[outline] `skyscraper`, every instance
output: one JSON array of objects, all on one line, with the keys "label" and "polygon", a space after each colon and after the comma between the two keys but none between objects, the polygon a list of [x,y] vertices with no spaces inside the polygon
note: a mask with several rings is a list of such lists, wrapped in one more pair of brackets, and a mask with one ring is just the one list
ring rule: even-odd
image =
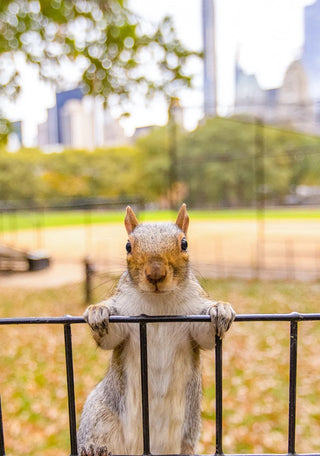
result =
[{"label": "skyscraper", "polygon": [[57,124],[58,144],[62,144],[66,143],[64,136],[63,119],[63,112],[67,103],[71,100],[83,100],[83,91],[79,88],[64,91],[56,94],[56,98],[57,120]]},{"label": "skyscraper", "polygon": [[215,40],[215,23],[214,4],[214,0],[202,0],[203,45],[204,53],[204,113],[206,117],[211,117],[216,115],[217,111],[216,82],[216,63]]},{"label": "skyscraper", "polygon": [[89,96],[84,96],[79,88],[63,92],[56,93],[56,105],[48,110],[48,114],[47,121],[38,126],[38,147],[44,147],[48,150],[60,150],[64,147],[92,149],[106,145],[108,146],[127,142],[126,138],[122,129],[116,120],[112,118],[109,112],[104,109],[102,105],[96,98]]},{"label": "skyscraper", "polygon": [[281,85],[272,89],[265,90],[260,87],[255,76],[247,73],[236,64],[235,73],[235,112],[249,114],[260,117],[264,122],[273,123],[313,134],[320,134],[320,0],[315,0],[304,8],[304,41],[301,56],[298,60],[291,62],[286,71]]},{"label": "skyscraper", "polygon": [[301,60],[305,70],[308,79],[309,95],[314,102],[315,112],[317,121],[320,121],[320,0],[316,0],[315,3],[305,7],[304,12],[304,20],[305,38]]}]

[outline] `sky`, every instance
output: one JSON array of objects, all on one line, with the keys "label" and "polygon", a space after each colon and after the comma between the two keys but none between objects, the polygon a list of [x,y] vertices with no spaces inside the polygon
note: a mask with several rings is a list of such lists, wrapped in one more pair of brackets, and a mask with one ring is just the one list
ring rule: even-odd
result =
[{"label": "sky", "polygon": [[[230,111],[234,96],[234,66],[236,57],[246,72],[256,74],[258,81],[263,88],[277,87],[281,84],[288,65],[300,55],[303,43],[303,9],[305,5],[313,3],[315,0],[216,0],[215,6],[216,20],[217,84],[219,114],[226,114]],[[140,16],[155,23],[168,14],[173,17],[178,37],[189,49],[202,50],[201,5],[201,0],[129,0],[129,6]],[[24,69],[23,95],[17,105],[7,107],[7,111],[13,120],[21,119],[25,121],[25,136],[28,146],[32,144],[36,130],[36,125],[46,119],[46,109],[54,103],[54,94],[45,84],[38,81],[32,69]],[[185,93],[180,102],[185,108],[185,126],[190,129],[195,128],[202,115],[203,95],[201,90],[203,73],[202,64],[193,69],[195,76],[195,91]],[[132,133],[135,127],[153,124],[165,124],[167,116],[167,107],[158,98],[154,103],[138,106],[125,126],[128,133]]]},{"label": "sky", "polygon": [[[236,57],[247,73],[255,73],[262,88],[271,88],[280,86],[286,70],[291,62],[299,57],[303,43],[303,8],[315,0],[215,0],[217,71],[218,104],[222,112],[232,105],[234,97],[234,67]],[[131,5],[140,15],[156,21],[165,14],[169,12],[174,18],[177,32],[184,44],[193,49],[198,50],[202,48],[201,0],[165,0],[149,2],[145,0],[131,0]],[[202,68],[198,70],[202,79]],[[199,98],[198,102],[203,103]]]}]

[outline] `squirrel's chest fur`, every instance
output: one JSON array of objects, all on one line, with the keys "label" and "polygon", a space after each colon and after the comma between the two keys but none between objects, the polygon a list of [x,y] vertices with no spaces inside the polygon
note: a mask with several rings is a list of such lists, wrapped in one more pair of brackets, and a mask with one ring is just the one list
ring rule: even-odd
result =
[{"label": "squirrel's chest fur", "polygon": [[[152,454],[163,453],[165,448],[164,439],[168,442],[168,453],[179,453],[186,413],[188,384],[200,382],[199,349],[190,338],[189,323],[149,323],[147,327],[148,383],[149,397],[150,442]],[[129,336],[123,346],[120,362],[126,383],[124,389],[124,404],[122,417],[126,446],[136,453],[142,453],[142,425],[140,351],[139,328],[137,324],[128,324]],[[140,298],[136,301],[133,295],[130,304],[130,313],[135,307],[133,315],[138,315],[143,313],[156,314],[177,314],[187,312],[181,308],[181,304],[175,309],[175,302],[168,296],[158,297],[152,302]],[[123,301],[118,295],[119,313],[127,314],[127,301]],[[172,446],[175,441],[176,448]],[[197,377],[196,382],[193,377]]]},{"label": "squirrel's chest fur", "polygon": [[[150,440],[152,452],[156,454],[164,447],[164,439],[167,439],[170,450],[179,453],[183,430],[183,425],[186,412],[186,401],[187,387],[193,375],[198,375],[199,367],[199,356],[196,350],[191,349],[191,341],[188,337],[188,330],[185,324],[178,324],[176,328],[171,327],[176,323],[163,323],[161,324],[149,324],[147,329],[148,349],[148,377],[150,432]],[[131,325],[130,332],[130,337],[124,348],[123,355],[123,367],[127,381],[125,389],[123,422],[126,432],[125,441],[130,448],[135,448],[137,452],[142,451],[142,445],[141,391],[139,336],[138,325]],[[177,448],[172,448],[172,442],[177,442]]]}]

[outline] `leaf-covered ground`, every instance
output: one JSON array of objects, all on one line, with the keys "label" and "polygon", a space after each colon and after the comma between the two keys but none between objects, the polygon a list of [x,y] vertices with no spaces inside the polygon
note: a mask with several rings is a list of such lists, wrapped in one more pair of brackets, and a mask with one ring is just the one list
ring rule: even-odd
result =
[{"label": "leaf-covered ground", "polygon": [[[289,353],[289,323],[241,323],[234,324],[224,342],[223,352],[224,378],[224,427],[223,448],[225,453],[257,453],[266,452],[287,453]],[[24,326],[1,327],[0,377],[6,448],[6,455],[70,455],[67,407],[67,395],[64,358],[63,331],[61,326]],[[299,312],[319,312],[320,284],[316,283],[247,282],[236,280],[204,281],[204,285],[212,297],[231,302],[238,313]],[[320,364],[319,359],[320,337],[320,322],[309,323],[299,323],[297,410],[297,452],[319,452],[320,416]],[[82,286],[74,285],[58,289],[41,291],[1,290],[0,301],[0,316],[80,315],[84,311]],[[96,348],[86,325],[74,325],[72,329],[73,339],[76,395],[78,419],[84,401],[87,395],[104,374],[108,361],[108,354]],[[203,354],[203,416],[202,435],[198,450],[202,453],[214,453],[215,399],[213,352]],[[112,281],[96,288],[96,300],[103,299]]]}]

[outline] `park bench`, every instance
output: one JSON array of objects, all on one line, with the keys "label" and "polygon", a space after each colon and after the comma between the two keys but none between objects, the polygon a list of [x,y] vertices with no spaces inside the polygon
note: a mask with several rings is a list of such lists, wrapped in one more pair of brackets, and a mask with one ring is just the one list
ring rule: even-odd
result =
[{"label": "park bench", "polygon": [[11,272],[32,271],[36,271],[44,269],[48,267],[50,263],[50,258],[46,251],[40,250],[30,251],[26,251],[14,248],[4,245],[0,245],[0,271]]}]

